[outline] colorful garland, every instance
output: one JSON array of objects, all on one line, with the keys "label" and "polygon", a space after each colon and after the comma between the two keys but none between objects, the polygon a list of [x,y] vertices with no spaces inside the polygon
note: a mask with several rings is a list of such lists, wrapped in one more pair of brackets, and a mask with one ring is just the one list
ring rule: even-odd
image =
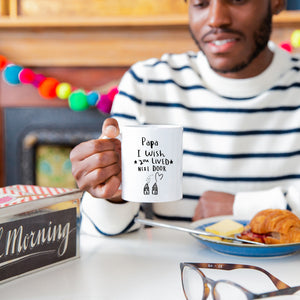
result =
[{"label": "colorful garland", "polygon": [[64,100],[68,99],[69,108],[75,111],[83,111],[91,107],[95,107],[99,110],[105,113],[110,113],[112,104],[115,96],[118,92],[117,87],[113,87],[107,94],[101,94],[97,91],[86,91],[82,89],[75,89],[68,83],[64,82],[60,82],[56,79],[51,77],[46,77],[41,74],[35,74],[31,69],[22,67],[11,63],[4,56],[0,55],[0,70],[3,70],[3,77],[6,82],[11,85],[30,84],[37,88],[39,93],[43,98],[48,99],[56,98],[57,97]]},{"label": "colorful garland", "polygon": [[[101,94],[97,91],[86,91],[82,89],[75,89],[68,83],[64,82],[60,82],[54,78],[45,76],[41,74],[35,74],[31,69],[22,67],[8,62],[8,61],[4,56],[0,55],[0,70],[3,70],[3,77],[6,82],[11,85],[26,84],[31,84],[38,89],[40,95],[46,99],[51,99],[57,97],[64,100],[68,99],[68,103],[70,108],[75,111],[82,111],[87,109],[90,107],[95,107],[100,111],[106,113],[110,113],[112,104],[115,96],[118,92],[117,87],[113,87],[107,94]],[[300,48],[300,30],[294,30],[289,41],[282,42],[279,46],[289,52],[293,52],[293,48]]]},{"label": "colorful garland", "polygon": [[289,41],[282,42],[279,46],[285,50],[289,52],[292,52],[294,48],[299,48],[300,46],[300,30],[295,30],[292,34]]}]

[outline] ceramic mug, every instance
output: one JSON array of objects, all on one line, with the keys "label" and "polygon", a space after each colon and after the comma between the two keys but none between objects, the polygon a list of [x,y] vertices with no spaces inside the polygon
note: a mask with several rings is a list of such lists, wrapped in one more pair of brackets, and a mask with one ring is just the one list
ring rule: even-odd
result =
[{"label": "ceramic mug", "polygon": [[183,129],[181,126],[169,125],[137,125],[135,126],[125,126],[121,128],[122,144],[121,148],[122,164],[122,198],[127,201],[138,202],[161,202],[174,201],[182,199],[182,156],[183,152],[182,145],[182,137]]}]

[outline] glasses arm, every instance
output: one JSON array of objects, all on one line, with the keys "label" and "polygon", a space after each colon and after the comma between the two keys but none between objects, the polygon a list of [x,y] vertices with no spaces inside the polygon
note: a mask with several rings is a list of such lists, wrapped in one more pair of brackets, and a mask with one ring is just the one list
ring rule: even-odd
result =
[{"label": "glasses arm", "polygon": [[300,286],[294,286],[296,287],[292,287],[276,290],[277,291],[268,292],[260,294],[255,294],[254,300],[255,299],[259,299],[269,297],[273,297],[283,295],[292,295],[298,291],[300,290]]},{"label": "glasses arm", "polygon": [[193,265],[198,268],[218,269],[223,270],[228,270],[241,269],[239,268],[246,269],[251,269],[259,271],[263,273],[269,277],[269,278],[275,286],[276,288],[280,289],[284,289],[289,288],[289,285],[288,285],[270,273],[264,269],[257,266],[240,264],[233,264],[213,263],[186,263]]}]

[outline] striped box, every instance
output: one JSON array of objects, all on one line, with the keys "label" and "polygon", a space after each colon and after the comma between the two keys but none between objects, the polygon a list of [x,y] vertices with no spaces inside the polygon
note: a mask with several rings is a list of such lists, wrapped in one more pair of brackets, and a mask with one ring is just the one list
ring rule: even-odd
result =
[{"label": "striped box", "polygon": [[83,193],[76,189],[54,188],[44,187],[29,185],[16,185],[0,188],[0,281],[1,283],[38,270],[79,257],[79,238],[80,216],[80,200]]}]

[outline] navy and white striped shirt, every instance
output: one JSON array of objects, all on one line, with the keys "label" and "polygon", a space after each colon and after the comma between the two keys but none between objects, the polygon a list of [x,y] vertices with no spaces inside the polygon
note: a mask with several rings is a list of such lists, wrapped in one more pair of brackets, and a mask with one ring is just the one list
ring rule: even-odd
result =
[{"label": "navy and white striped shirt", "polygon": [[193,216],[195,207],[200,196],[207,190],[220,191],[235,194],[239,192],[263,190],[278,186],[285,190],[292,185],[300,188],[300,59],[279,48],[270,42],[269,46],[274,53],[272,64],[260,75],[247,79],[230,79],[222,77],[211,70],[206,59],[202,53],[166,54],[160,59],[152,59],[134,64],[124,76],[119,87],[119,93],[115,98],[111,115],[118,120],[120,125],[141,123],[148,124],[175,124],[183,126],[183,200],[167,203],[155,204],[153,208],[156,215],[160,217],[189,220]]}]

